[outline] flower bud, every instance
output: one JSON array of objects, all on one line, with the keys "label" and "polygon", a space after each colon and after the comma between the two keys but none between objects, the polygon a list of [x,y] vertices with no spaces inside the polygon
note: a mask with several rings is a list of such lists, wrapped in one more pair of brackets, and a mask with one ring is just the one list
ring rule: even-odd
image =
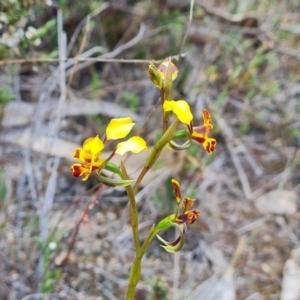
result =
[{"label": "flower bud", "polygon": [[160,73],[157,69],[155,65],[151,62],[150,62],[148,71],[149,73],[150,80],[160,89],[162,88],[163,81]]}]

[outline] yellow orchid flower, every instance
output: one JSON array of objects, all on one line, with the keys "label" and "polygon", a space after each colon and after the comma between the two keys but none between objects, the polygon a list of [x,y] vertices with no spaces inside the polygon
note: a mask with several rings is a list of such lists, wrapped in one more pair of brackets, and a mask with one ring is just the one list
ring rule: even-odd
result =
[{"label": "yellow orchid flower", "polygon": [[[184,237],[186,233],[187,229],[187,225],[191,225],[197,220],[200,215],[200,211],[196,209],[188,210],[194,203],[194,199],[188,198],[188,197],[181,199],[180,184],[173,178],[171,181],[176,200],[177,204],[177,208],[176,213],[169,216],[160,221],[156,227],[156,235],[159,240],[164,244],[160,245],[168,252],[173,253],[180,251],[183,246],[184,241]],[[173,242],[168,242],[162,238],[157,233],[162,230],[168,229],[173,226],[178,227],[180,234]],[[181,206],[182,213],[178,214],[179,206],[180,202],[182,203]]]},{"label": "yellow orchid flower", "polygon": [[104,161],[104,159],[98,157],[104,148],[104,144],[101,140],[98,135],[96,137],[92,137],[85,140],[83,144],[83,148],[76,148],[73,154],[73,157],[79,160],[84,163],[76,163],[71,166],[72,173],[74,177],[79,177],[85,175],[83,181],[87,180],[90,174],[94,171],[101,168]]},{"label": "yellow orchid flower", "polygon": [[107,140],[114,140],[123,138],[127,136],[128,135],[135,124],[136,123],[133,123],[131,118],[128,117],[126,118],[112,119],[108,125],[106,131],[106,136]]},{"label": "yellow orchid flower", "polygon": [[216,140],[213,138],[209,138],[208,135],[209,132],[213,127],[210,114],[206,109],[202,109],[202,114],[204,123],[202,126],[194,127],[192,129],[192,134],[191,132],[190,138],[196,141],[201,144],[208,153],[212,153],[215,149],[217,144]]},{"label": "yellow orchid flower", "polygon": [[167,58],[157,67],[151,62],[150,62],[148,71],[150,79],[158,88],[162,88],[164,86],[167,72],[169,64],[171,67],[171,77],[173,82],[176,78],[178,74],[178,68],[172,63],[171,58]]},{"label": "yellow orchid flower", "polygon": [[[118,144],[115,151],[106,159],[100,156],[103,149],[108,140],[113,140],[120,139],[125,137],[129,134],[135,123],[133,123],[131,118],[126,118],[112,119],[108,125],[106,131],[106,136],[103,142],[98,135],[95,137],[91,137],[85,140],[82,148],[76,148],[73,154],[73,157],[81,161],[81,163],[76,163],[71,166],[72,173],[74,177],[84,176],[82,180],[84,181],[88,179],[90,175],[93,171],[100,170],[104,167],[105,168],[110,166],[108,163],[112,157],[116,154],[122,155],[130,151],[134,153],[138,153],[142,151],[146,151],[147,147],[146,142],[141,138],[137,136],[131,138],[124,142]],[[116,170],[117,172],[116,166],[114,166],[114,174]],[[102,178],[101,177],[98,173],[98,178]],[[99,180],[103,182],[103,180]]]},{"label": "yellow orchid flower", "polygon": [[138,153],[142,151],[147,151],[147,146],[145,140],[144,141],[141,137],[135,136],[126,141],[118,144],[115,153],[118,154],[123,155],[128,152],[130,151],[134,153]]},{"label": "yellow orchid flower", "polygon": [[163,108],[165,112],[171,111],[176,115],[180,122],[181,122],[185,124],[190,128],[192,123],[193,117],[192,113],[191,112],[189,104],[184,100],[176,100],[178,101],[172,100],[166,100],[163,105]]},{"label": "yellow orchid flower", "polygon": [[188,210],[194,203],[195,200],[188,197],[186,197],[182,199],[181,196],[180,186],[179,182],[174,179],[171,180],[173,190],[178,207],[181,201],[181,206],[182,214],[178,214],[178,208],[176,213],[174,216],[174,220],[172,220],[178,224],[180,224],[184,223],[188,225],[193,223],[198,218],[200,214],[199,210],[194,209],[189,211]]},{"label": "yellow orchid flower", "polygon": [[177,78],[178,72],[178,68],[172,63],[171,58],[167,57],[169,58],[165,58],[163,62],[158,66],[157,70],[160,75],[163,81],[164,80],[165,80],[166,75],[169,64],[171,64],[172,80],[173,81]]}]

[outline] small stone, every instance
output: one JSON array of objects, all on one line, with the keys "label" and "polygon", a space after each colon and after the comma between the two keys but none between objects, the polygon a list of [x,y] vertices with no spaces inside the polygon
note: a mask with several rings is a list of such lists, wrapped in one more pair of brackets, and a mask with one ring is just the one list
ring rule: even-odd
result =
[{"label": "small stone", "polygon": [[295,191],[287,190],[281,190],[277,189],[264,194],[259,197],[255,200],[255,204],[257,208],[261,213],[266,214],[272,214],[289,215],[293,214],[297,212],[297,206],[298,196]]},{"label": "small stone", "polygon": [[282,288],[280,300],[299,300],[300,298],[300,286],[299,282],[300,274],[300,248],[292,250],[290,258],[286,261],[284,268],[282,284]]}]

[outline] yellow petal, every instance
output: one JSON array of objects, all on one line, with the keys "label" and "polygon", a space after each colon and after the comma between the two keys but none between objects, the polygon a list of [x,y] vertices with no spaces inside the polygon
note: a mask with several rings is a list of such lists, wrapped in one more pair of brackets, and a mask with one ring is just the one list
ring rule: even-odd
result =
[{"label": "yellow petal", "polygon": [[216,140],[214,138],[210,138],[206,137],[205,141],[202,144],[204,148],[208,153],[212,153],[215,149],[217,144]]},{"label": "yellow petal", "polygon": [[214,138],[210,138],[206,135],[202,134],[203,131],[205,131],[206,127],[202,126],[198,127],[194,127],[190,138],[196,141],[201,144],[208,153],[212,153],[215,149],[217,144],[216,140]]},{"label": "yellow petal", "polygon": [[90,170],[88,166],[86,165],[78,164],[74,164],[71,166],[71,170],[74,177],[79,177],[83,175],[87,175],[83,178],[84,181],[88,178],[90,174]]},{"label": "yellow petal", "polygon": [[191,123],[193,119],[193,115],[192,114],[188,103],[184,100],[180,100],[176,101],[172,100],[169,101],[165,100],[164,103],[163,107],[164,111],[173,111],[173,112],[178,118],[181,122],[188,125],[188,127]]},{"label": "yellow petal", "polygon": [[104,158],[100,157],[101,158],[97,158],[97,160],[91,163],[90,166],[91,171],[94,171],[98,169],[102,169],[103,165],[103,164],[105,160]]},{"label": "yellow petal", "polygon": [[203,127],[199,127],[199,129],[194,127],[193,130],[192,135],[191,133],[191,138],[201,144],[203,144],[206,138],[206,136],[201,132],[203,132],[205,128],[202,126]]},{"label": "yellow petal", "polygon": [[171,180],[173,189],[176,199],[176,200],[178,204],[181,200],[181,197],[180,186],[178,182],[174,179]]},{"label": "yellow petal", "polygon": [[91,154],[86,152],[81,148],[76,148],[74,152],[73,153],[73,157],[78,159],[79,160],[83,162],[90,163],[92,158]]},{"label": "yellow petal", "polygon": [[87,153],[91,154],[93,159],[100,154],[101,151],[103,150],[104,146],[103,142],[101,140],[98,135],[96,137],[92,137],[85,140],[83,144],[83,150]]},{"label": "yellow petal", "polygon": [[188,197],[187,197],[183,199],[181,207],[184,213],[192,206],[193,206],[195,200]]},{"label": "yellow petal", "polygon": [[209,112],[205,109],[202,110],[202,115],[204,123],[204,127],[206,127],[206,135],[213,127],[211,117]]},{"label": "yellow petal", "polygon": [[145,140],[144,141],[141,137],[135,136],[131,138],[124,142],[119,143],[117,146],[116,152],[117,154],[124,155],[125,153],[130,151],[134,153],[138,153],[142,151],[147,151],[147,146]]},{"label": "yellow petal", "polygon": [[114,140],[123,138],[127,136],[128,135],[135,124],[136,123],[133,123],[131,118],[128,117],[126,118],[112,119],[108,125],[106,131],[107,139],[110,140]]}]

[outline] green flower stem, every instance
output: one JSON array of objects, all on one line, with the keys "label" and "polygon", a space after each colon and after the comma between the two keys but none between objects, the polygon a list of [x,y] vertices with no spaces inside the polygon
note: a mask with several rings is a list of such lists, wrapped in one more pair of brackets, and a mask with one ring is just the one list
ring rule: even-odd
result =
[{"label": "green flower stem", "polygon": [[152,240],[155,236],[157,232],[155,229],[155,225],[153,225],[149,231],[147,236],[140,250],[133,263],[133,265],[130,273],[128,289],[127,293],[126,300],[133,300],[136,287],[138,283],[140,278],[141,266],[141,261]]},{"label": "green flower stem", "polygon": [[167,112],[164,111],[163,114],[163,134],[167,131],[168,127],[169,119],[169,114],[171,113]]},{"label": "green flower stem", "polygon": [[133,192],[135,196],[142,180],[150,168],[149,166],[149,168],[145,166],[144,167],[139,175],[139,177],[137,179],[133,188]]},{"label": "green flower stem", "polygon": [[[134,194],[131,185],[129,185],[125,187],[129,199],[130,205],[130,219],[133,235],[134,243],[135,245],[136,255],[139,253],[140,249],[139,231],[138,228],[138,214],[136,202]],[[123,180],[127,180],[129,179],[124,163],[121,161],[122,178]]]},{"label": "green flower stem", "polygon": [[160,92],[161,102],[163,114],[163,126],[162,133],[164,134],[166,131],[168,127],[169,117],[169,112],[165,112],[163,109],[164,102],[165,98],[165,94],[164,87],[161,87]]},{"label": "green flower stem", "polygon": [[[169,118],[169,112],[163,112],[163,128],[162,132],[163,134],[160,140],[156,144],[153,149],[148,158],[143,169],[140,174],[133,188],[129,187],[125,187],[130,201],[131,207],[130,211],[134,214],[131,216],[134,238],[135,238],[136,252],[137,254],[132,267],[130,274],[128,289],[126,300],[133,300],[136,287],[139,281],[141,272],[141,261],[150,243],[154,237],[157,232],[154,225],[153,225],[148,234],[146,239],[140,249],[137,245],[136,236],[138,239],[138,231],[135,232],[134,225],[137,220],[137,213],[135,200],[134,195],[136,194],[142,180],[146,174],[156,161],[159,157],[164,146],[170,142],[174,136],[179,122],[177,117],[172,124],[168,128]],[[165,99],[170,100],[172,99],[172,68],[170,63],[167,69],[166,77],[163,85],[160,90],[161,95],[161,99],[162,109]],[[122,165],[122,171],[125,176],[124,179],[128,179],[125,168]],[[138,228],[136,226],[136,231]]]},{"label": "green flower stem", "polygon": [[161,99],[162,109],[163,111],[163,106],[165,98],[164,86],[163,88],[163,85],[160,89],[160,95]]},{"label": "green flower stem", "polygon": [[180,119],[176,118],[164,134],[158,142],[154,145],[153,149],[148,158],[145,165],[146,167],[150,167],[154,164],[155,160],[156,157],[157,159],[157,153],[162,150],[165,145],[171,141],[173,137],[176,132],[177,127]]},{"label": "green flower stem", "polygon": [[[172,67],[170,63],[169,62],[163,87],[161,88],[161,92],[162,106],[164,102],[164,100],[172,100],[172,82],[173,84],[172,75]],[[167,131],[168,127],[169,117],[169,112],[165,112],[163,109],[163,134]]]},{"label": "green flower stem", "polygon": [[176,118],[161,138],[156,144],[150,154],[146,162],[144,167],[136,181],[135,186],[134,184],[133,191],[134,195],[135,195],[140,184],[142,180],[146,174],[156,161],[158,158],[164,146],[169,143],[172,139],[176,131],[179,122],[178,118]]}]

